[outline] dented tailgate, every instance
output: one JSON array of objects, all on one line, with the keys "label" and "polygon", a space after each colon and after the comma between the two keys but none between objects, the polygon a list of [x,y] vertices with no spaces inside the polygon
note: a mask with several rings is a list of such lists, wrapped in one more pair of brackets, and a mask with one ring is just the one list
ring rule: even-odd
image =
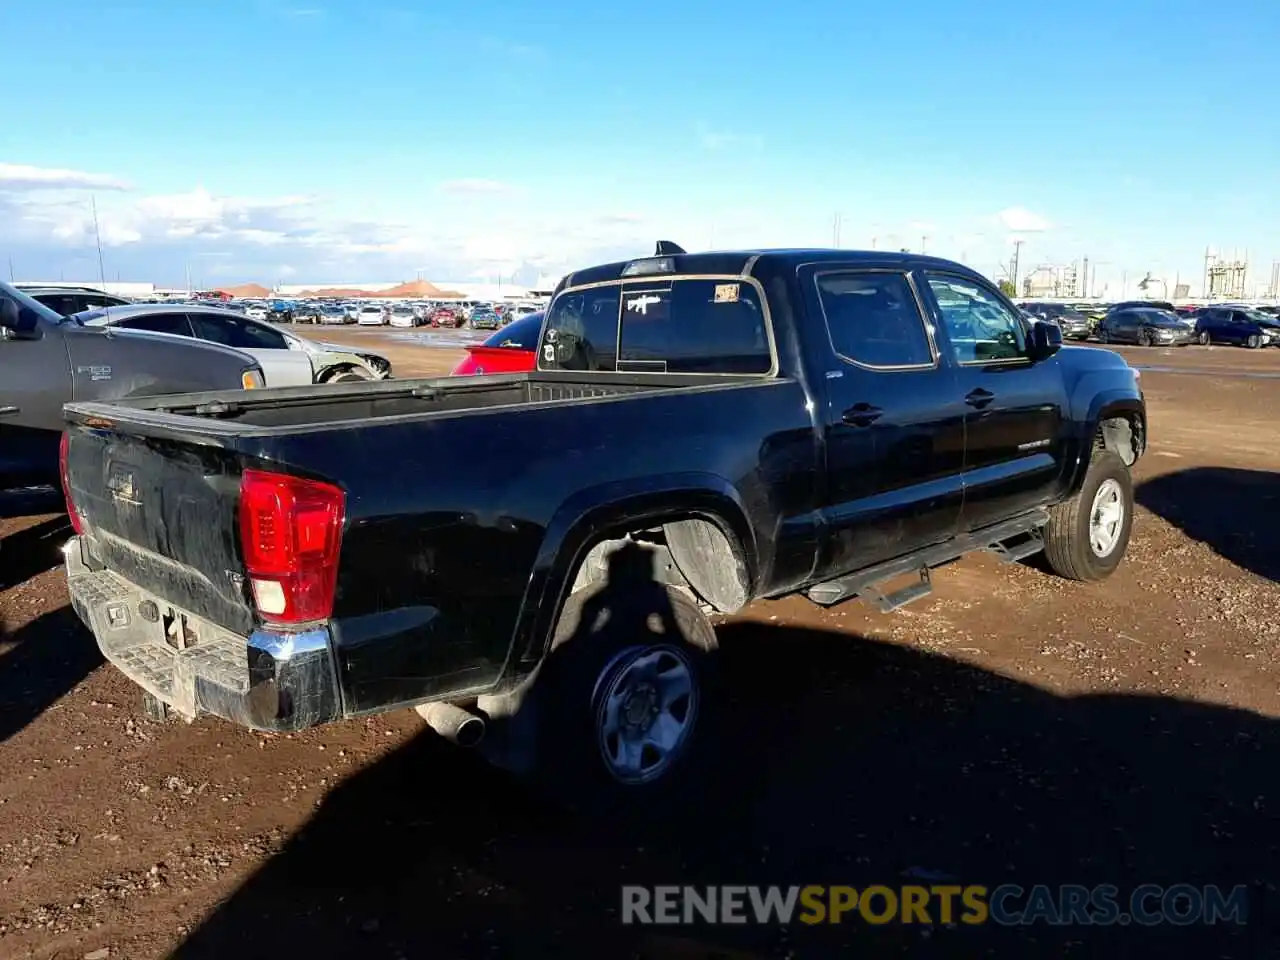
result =
[{"label": "dented tailgate", "polygon": [[137,586],[182,609],[243,635],[253,630],[255,618],[245,592],[236,525],[240,470],[235,453],[225,449],[134,435],[119,430],[71,428],[67,450],[67,480],[77,513],[82,517],[94,551],[107,567]]}]

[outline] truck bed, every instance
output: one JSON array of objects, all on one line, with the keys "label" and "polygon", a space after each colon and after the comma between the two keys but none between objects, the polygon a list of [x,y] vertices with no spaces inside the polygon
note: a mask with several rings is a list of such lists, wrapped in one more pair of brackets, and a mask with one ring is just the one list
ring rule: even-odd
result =
[{"label": "truck bed", "polygon": [[[734,478],[771,528],[794,497],[808,503],[814,451],[801,385],[792,379],[592,373],[377,382],[68,405],[67,484],[87,535],[82,537],[91,568],[99,565],[134,593],[209,629],[244,638],[261,625],[246,585],[239,524],[241,480],[246,469],[264,470],[339,485],[346,495],[346,515],[332,628],[347,709],[357,712],[447,689],[492,684],[510,655],[518,615],[548,536],[563,536],[555,518],[582,510],[581,494],[611,498],[696,476]],[[761,435],[781,438],[761,452]]]},{"label": "truck bed", "polygon": [[651,376],[619,374],[592,374],[589,378],[555,373],[537,373],[478,378],[439,378],[280,388],[255,392],[221,391],[124,400],[109,404],[73,403],[65,407],[70,423],[90,424],[104,420],[127,423],[132,432],[194,440],[201,434],[207,443],[220,445],[230,438],[268,437],[310,429],[318,430],[366,426],[372,423],[478,413],[495,409],[615,398],[642,393],[700,386],[714,386],[750,378],[693,376]]}]

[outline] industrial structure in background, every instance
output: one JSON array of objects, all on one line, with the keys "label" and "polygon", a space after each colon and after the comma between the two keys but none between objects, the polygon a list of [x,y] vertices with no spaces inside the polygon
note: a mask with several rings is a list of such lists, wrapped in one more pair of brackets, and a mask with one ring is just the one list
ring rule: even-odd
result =
[{"label": "industrial structure in background", "polygon": [[1230,259],[1225,258],[1214,252],[1212,248],[1206,248],[1205,257],[1204,298],[1244,299],[1246,295],[1246,284],[1248,269],[1248,253],[1242,259],[1234,251]]},{"label": "industrial structure in background", "polygon": [[1066,264],[1042,264],[1035,267],[1023,280],[1022,293],[1024,297],[1037,299],[1048,298],[1066,298],[1083,296],[1080,281],[1080,272],[1074,262]]}]

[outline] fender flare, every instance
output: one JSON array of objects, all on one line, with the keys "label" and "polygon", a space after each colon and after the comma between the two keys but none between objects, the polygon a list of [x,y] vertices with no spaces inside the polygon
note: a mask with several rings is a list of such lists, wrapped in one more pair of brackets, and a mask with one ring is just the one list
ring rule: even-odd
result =
[{"label": "fender flare", "polygon": [[1083,421],[1080,451],[1072,476],[1070,491],[1074,494],[1081,486],[1088,468],[1093,439],[1103,420],[1123,416],[1137,418],[1142,423],[1144,448],[1146,444],[1146,429],[1147,421],[1145,405],[1140,396],[1134,396],[1131,391],[1118,388],[1099,392],[1092,398],[1089,409]]},{"label": "fender flare", "polygon": [[723,531],[747,573],[749,596],[757,579],[756,539],[740,494],[727,479],[711,473],[676,473],[607,483],[576,492],[560,505],[548,523],[532,569],[515,628],[511,653],[503,671],[504,677],[526,673],[541,660],[548,647],[575,572],[591,545],[608,531],[637,526],[664,519],[696,517],[716,524]]}]

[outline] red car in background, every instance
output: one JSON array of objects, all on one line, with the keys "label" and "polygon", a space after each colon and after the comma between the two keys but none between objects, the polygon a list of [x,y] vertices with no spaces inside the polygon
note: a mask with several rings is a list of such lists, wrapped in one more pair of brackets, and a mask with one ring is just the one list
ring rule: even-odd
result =
[{"label": "red car in background", "polygon": [[430,324],[434,327],[460,327],[463,321],[460,313],[450,308],[444,307],[436,309],[430,316]]},{"label": "red car in background", "polygon": [[527,315],[497,331],[481,343],[467,346],[468,355],[454,369],[450,375],[455,376],[526,372],[535,370],[537,344],[544,313],[540,312]]}]

